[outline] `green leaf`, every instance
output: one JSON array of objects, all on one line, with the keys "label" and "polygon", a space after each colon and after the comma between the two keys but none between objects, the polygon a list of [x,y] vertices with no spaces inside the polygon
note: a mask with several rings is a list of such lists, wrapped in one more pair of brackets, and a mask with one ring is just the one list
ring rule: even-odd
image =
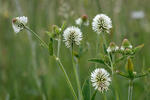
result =
[{"label": "green leaf", "polygon": [[61,27],[61,34],[63,32],[66,26],[66,22],[63,22],[62,26]]},{"label": "green leaf", "polygon": [[82,90],[84,100],[90,100],[91,93],[90,88],[90,83],[89,79],[90,78],[86,79],[83,85]]},{"label": "green leaf", "polygon": [[103,64],[105,65],[105,62],[101,59],[96,58],[92,58],[92,59],[87,60],[93,62]]},{"label": "green leaf", "polygon": [[50,38],[49,45],[49,53],[51,57],[53,54],[53,40],[54,39]]},{"label": "green leaf", "polygon": [[138,45],[138,46],[134,48],[135,53],[136,52],[140,50],[144,47],[144,44],[140,44],[142,45]]},{"label": "green leaf", "polygon": [[91,100],[95,100],[96,95],[98,90],[95,90],[95,91],[92,96]]},{"label": "green leaf", "polygon": [[107,48],[105,44],[103,44],[104,53],[107,54]]}]

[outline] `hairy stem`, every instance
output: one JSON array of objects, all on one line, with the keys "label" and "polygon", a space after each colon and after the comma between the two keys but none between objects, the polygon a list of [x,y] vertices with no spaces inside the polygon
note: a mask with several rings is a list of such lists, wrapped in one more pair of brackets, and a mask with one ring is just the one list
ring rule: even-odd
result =
[{"label": "hairy stem", "polygon": [[[110,61],[110,65],[112,73],[112,76],[114,74],[114,70],[113,61],[112,61],[110,53],[108,53],[109,61]],[[102,36],[104,43],[105,46],[108,47],[107,44],[104,34],[102,34]]]},{"label": "hairy stem", "polygon": [[47,44],[38,36],[35,32],[28,27],[26,26],[24,26],[25,28],[26,29],[32,33],[33,33],[33,34],[42,44],[45,48],[49,48]]},{"label": "hairy stem", "polygon": [[75,92],[72,85],[70,80],[68,76],[64,67],[59,58],[54,55],[54,57],[57,62],[60,66],[59,66],[63,72],[65,76],[67,82],[71,90],[75,100],[78,100]]},{"label": "hairy stem", "polygon": [[57,57],[59,57],[60,51],[61,39],[61,35],[59,35],[58,39],[57,52]]},{"label": "hairy stem", "polygon": [[129,80],[129,81],[128,94],[128,100],[132,100],[133,87],[133,80]]},{"label": "hairy stem", "polygon": [[72,57],[73,69],[74,71],[77,84],[79,95],[79,100],[83,100],[83,97],[80,83],[77,69],[75,64],[73,52],[73,45],[72,43],[71,54],[72,52]]},{"label": "hairy stem", "polygon": [[[63,72],[65,76],[67,82],[71,90],[75,100],[78,100],[75,92],[72,85],[66,72],[64,67],[61,62],[59,58],[54,55],[54,57],[57,62],[60,66],[59,65],[60,68]],[[32,32],[34,36],[42,43],[44,47],[48,49],[49,48],[47,44],[36,34],[38,33],[36,33],[29,28],[30,27],[24,26],[24,28],[31,32],[31,34]],[[60,48],[60,43],[59,46]]]}]

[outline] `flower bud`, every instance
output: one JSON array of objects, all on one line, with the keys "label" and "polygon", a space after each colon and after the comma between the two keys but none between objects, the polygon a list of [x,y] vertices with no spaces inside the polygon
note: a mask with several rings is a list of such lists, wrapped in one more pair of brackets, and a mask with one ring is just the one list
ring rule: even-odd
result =
[{"label": "flower bud", "polygon": [[111,52],[115,52],[120,48],[113,42],[112,41],[107,49],[108,54],[109,53]]},{"label": "flower bud", "polygon": [[131,49],[132,49],[132,45],[131,44],[128,40],[129,39],[124,39],[122,43],[121,50],[125,50],[126,48]]},{"label": "flower bud", "polygon": [[86,15],[82,15],[81,17],[84,23],[85,22],[88,20],[88,16]]},{"label": "flower bud", "polygon": [[131,58],[128,58],[127,60],[126,69],[128,73],[130,78],[133,78],[134,75],[133,70],[134,72],[134,68]]},{"label": "flower bud", "polygon": [[89,24],[88,16],[87,15],[83,15],[74,21],[76,22],[75,23],[80,26],[83,25],[88,26]]},{"label": "flower bud", "polygon": [[56,34],[60,34],[61,28],[60,29],[57,25],[53,25],[52,28],[52,29]]}]

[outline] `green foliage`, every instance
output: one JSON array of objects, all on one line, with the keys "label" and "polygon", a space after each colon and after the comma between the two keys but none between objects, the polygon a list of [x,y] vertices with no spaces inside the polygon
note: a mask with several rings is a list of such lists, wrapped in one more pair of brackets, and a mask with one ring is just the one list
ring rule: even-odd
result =
[{"label": "green foliage", "polygon": [[82,91],[84,100],[90,100],[91,96],[91,89],[90,88],[91,86],[89,78],[87,79],[86,79],[82,87]]}]

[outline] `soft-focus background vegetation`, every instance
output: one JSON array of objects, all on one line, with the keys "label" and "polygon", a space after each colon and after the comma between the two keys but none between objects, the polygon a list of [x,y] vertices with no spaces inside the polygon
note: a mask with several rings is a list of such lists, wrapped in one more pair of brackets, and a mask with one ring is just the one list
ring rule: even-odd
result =
[{"label": "soft-focus background vegetation", "polygon": [[[111,17],[113,22],[113,33],[108,39],[114,41],[120,46],[123,38],[128,38],[134,46],[144,43],[145,45],[141,51],[137,53],[134,59],[135,69],[138,72],[136,73],[146,71],[150,64],[150,13],[149,0],[0,0],[0,100],[43,100],[44,97],[43,94],[47,94],[49,100],[74,100],[65,80],[64,75],[57,65],[54,59],[48,55],[46,50],[40,46],[38,41],[29,33],[25,31],[23,31],[16,35],[13,30],[11,25],[11,21],[13,17],[20,16],[24,15],[28,17],[29,21],[28,26],[38,33],[44,40],[48,42],[48,37],[45,33],[49,26],[54,24],[61,25],[64,20],[66,20],[68,25],[75,25],[74,20],[79,17],[83,14],[87,14],[91,20],[96,14],[100,13],[104,13]],[[96,34],[91,30],[91,26],[88,27],[83,27],[83,32],[85,39],[89,44],[88,51],[84,53],[79,62],[80,78],[82,84],[89,74],[89,69],[93,70],[95,65],[87,60],[96,56],[95,52]],[[150,100],[150,77],[146,77],[141,79],[136,80],[134,85],[133,100]],[[127,100],[128,82],[126,79],[119,76],[116,76],[115,86],[116,90],[112,90],[110,89],[107,93],[107,100],[116,100],[116,95],[118,95],[119,100]],[[69,51],[65,46],[62,42],[60,56],[74,87],[76,87],[75,79],[70,59],[71,57]],[[131,13],[135,11],[140,11],[144,12],[145,16],[140,19],[135,19],[131,17]],[[102,94],[98,93],[96,97],[98,100],[102,100],[104,99]],[[124,62],[117,67],[124,72]],[[103,67],[101,64],[99,67]]]}]

